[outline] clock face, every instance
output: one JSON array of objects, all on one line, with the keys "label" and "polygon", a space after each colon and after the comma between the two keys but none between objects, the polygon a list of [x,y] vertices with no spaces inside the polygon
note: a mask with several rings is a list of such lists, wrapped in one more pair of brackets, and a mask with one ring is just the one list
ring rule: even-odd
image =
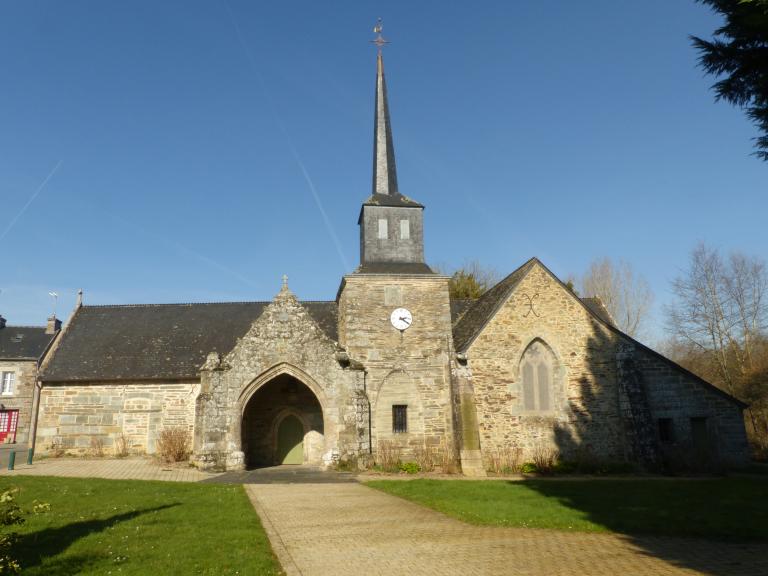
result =
[{"label": "clock face", "polygon": [[396,308],[391,314],[390,320],[392,325],[398,330],[403,331],[410,327],[412,323],[413,319],[412,315],[410,311],[404,308]]}]

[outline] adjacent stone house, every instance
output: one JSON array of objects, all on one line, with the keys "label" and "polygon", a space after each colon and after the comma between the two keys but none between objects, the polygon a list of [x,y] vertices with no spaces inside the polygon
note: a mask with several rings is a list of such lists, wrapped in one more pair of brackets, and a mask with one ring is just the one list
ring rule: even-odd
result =
[{"label": "adjacent stone house", "polygon": [[36,411],[38,371],[41,361],[58,333],[61,323],[54,317],[49,318],[47,326],[37,327],[7,325],[4,317],[0,316],[0,444],[13,444],[26,445],[30,438],[30,431],[33,426],[33,416]]},{"label": "adjacent stone house", "polygon": [[373,191],[360,210],[360,266],[342,279],[334,301],[302,302],[290,290],[286,279],[273,301],[160,305],[78,306],[42,370],[37,447],[86,452],[95,438],[108,450],[122,443],[138,451],[153,452],[162,429],[184,427],[192,440],[192,459],[198,466],[237,469],[252,466],[305,463],[327,465],[343,457],[370,457],[385,447],[399,449],[406,460],[426,446],[454,455],[466,473],[482,474],[499,451],[516,450],[525,459],[542,450],[556,451],[568,459],[586,453],[595,457],[653,464],[669,445],[700,450],[724,460],[743,462],[748,454],[740,403],[617,329],[598,299],[580,299],[534,257],[475,301],[451,301],[447,277],[434,272],[424,261],[423,205],[399,193],[382,56],[377,58]]}]

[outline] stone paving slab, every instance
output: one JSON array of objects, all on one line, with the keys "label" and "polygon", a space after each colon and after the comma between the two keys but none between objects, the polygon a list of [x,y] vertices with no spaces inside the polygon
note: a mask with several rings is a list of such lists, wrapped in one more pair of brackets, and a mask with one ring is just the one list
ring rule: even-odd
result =
[{"label": "stone paving slab", "polygon": [[638,537],[616,535],[577,533],[548,530],[472,526],[418,505],[358,484],[306,484],[249,484],[246,489],[264,524],[277,555],[288,575],[318,576],[331,575],[390,575],[413,574],[436,575],[524,575],[528,576],[615,575],[662,576],[701,574],[737,576],[763,576],[768,574],[768,548],[763,545],[736,545],[687,539]]},{"label": "stone paving slab", "polygon": [[32,465],[26,464],[26,459],[22,460],[18,454],[14,471],[9,471],[6,463],[0,470],[0,477],[19,475],[76,477],[89,477],[111,479],[157,480],[183,482],[197,482],[211,479],[219,475],[214,473],[202,472],[192,467],[176,465],[165,466],[150,458],[136,457],[120,459],[108,458],[98,459],[64,458],[50,458],[35,460]]}]

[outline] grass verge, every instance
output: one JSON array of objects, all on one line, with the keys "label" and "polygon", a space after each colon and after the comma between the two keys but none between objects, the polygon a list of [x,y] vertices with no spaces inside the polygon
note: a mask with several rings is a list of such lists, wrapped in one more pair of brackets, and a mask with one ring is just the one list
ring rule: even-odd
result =
[{"label": "grass verge", "polygon": [[381,480],[366,482],[369,486],[429,507],[456,518],[473,524],[554,529],[558,530],[695,537],[733,541],[768,540],[768,483],[765,479],[745,478],[685,480],[676,479],[594,480],[464,481],[418,479],[410,481]]},{"label": "grass verge", "polygon": [[257,516],[242,486],[145,481],[15,476],[0,479],[0,488],[14,486],[20,489],[17,501],[24,511],[31,511],[34,499],[47,502],[52,506],[48,513],[26,516],[27,522],[18,528],[21,539],[15,550],[25,575],[105,574],[120,575],[170,574],[221,575],[270,575],[282,573]]}]

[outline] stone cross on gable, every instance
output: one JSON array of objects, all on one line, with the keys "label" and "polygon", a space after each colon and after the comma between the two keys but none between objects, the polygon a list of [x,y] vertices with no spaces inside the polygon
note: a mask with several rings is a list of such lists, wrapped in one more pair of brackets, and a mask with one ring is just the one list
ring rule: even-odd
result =
[{"label": "stone cross on gable", "polygon": [[283,290],[287,290],[288,288],[288,276],[285,274],[283,274],[282,277],[282,288]]}]

